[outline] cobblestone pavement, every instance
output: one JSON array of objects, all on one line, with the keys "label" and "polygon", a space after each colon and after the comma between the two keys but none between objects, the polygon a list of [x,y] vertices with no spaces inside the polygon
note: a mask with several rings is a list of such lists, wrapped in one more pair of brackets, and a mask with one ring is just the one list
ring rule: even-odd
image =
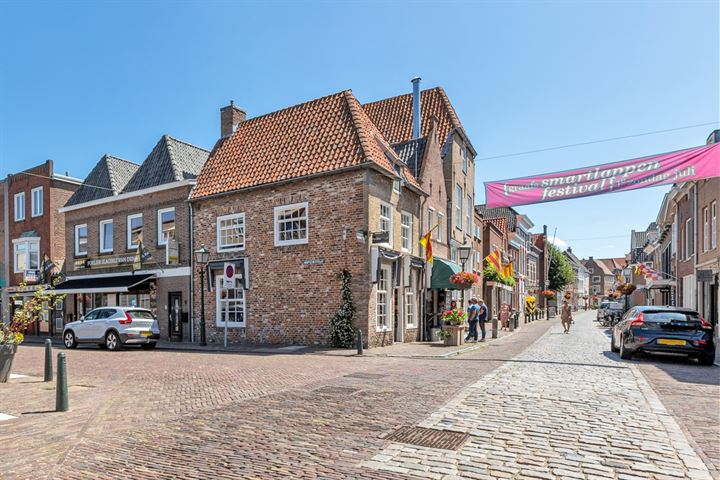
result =
[{"label": "cobblestone pavement", "polygon": [[[314,355],[256,355],[128,350],[114,352],[86,349],[67,351],[71,408],[68,413],[51,413],[55,398],[52,384],[41,383],[43,351],[40,347],[21,347],[12,371],[29,375],[23,382],[0,385],[0,412],[19,417],[0,423],[0,445],[4,451],[0,479],[157,479],[161,478],[220,479],[391,479],[436,478],[446,480],[461,478],[658,478],[707,477],[707,470],[635,365],[605,352],[609,344],[588,319],[580,319],[571,335],[559,334],[558,320],[529,324],[510,336],[482,345],[480,349],[449,359],[354,357]],[[416,425],[467,432],[471,437],[458,451],[440,450],[390,442],[385,438],[399,427]]]},{"label": "cobblestone pavement", "polygon": [[[469,386],[419,424],[423,427],[468,433],[470,437],[458,451],[451,451],[391,442],[363,465],[369,468],[406,473],[415,478],[450,479],[532,478],[537,479],[632,479],[711,478],[708,468],[693,448],[678,424],[665,408],[636,365],[630,362],[620,362],[615,355],[607,353],[608,339],[592,322],[591,311],[579,315],[572,331],[566,336],[557,324],[541,339],[521,354]],[[487,409],[488,404],[498,408]]]}]

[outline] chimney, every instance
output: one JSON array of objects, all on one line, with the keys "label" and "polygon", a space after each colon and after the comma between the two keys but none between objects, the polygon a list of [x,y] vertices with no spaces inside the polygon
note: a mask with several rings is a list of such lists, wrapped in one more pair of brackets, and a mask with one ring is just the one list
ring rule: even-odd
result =
[{"label": "chimney", "polygon": [[421,134],[421,116],[420,93],[420,85],[421,77],[416,77],[411,80],[413,87],[413,139],[420,138]]},{"label": "chimney", "polygon": [[220,108],[221,118],[221,139],[231,135],[232,135],[241,123],[246,120],[246,112],[233,104],[234,103],[231,99],[230,105]]}]

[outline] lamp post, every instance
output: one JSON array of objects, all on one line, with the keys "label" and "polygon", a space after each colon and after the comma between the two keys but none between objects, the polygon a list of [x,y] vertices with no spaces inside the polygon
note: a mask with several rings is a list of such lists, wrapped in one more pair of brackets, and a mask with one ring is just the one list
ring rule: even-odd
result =
[{"label": "lamp post", "polygon": [[[470,256],[471,252],[471,247],[463,245],[457,248],[458,256],[461,262],[462,266],[462,270],[465,271],[465,267],[466,263]],[[461,299],[462,304],[463,312],[465,308],[465,288],[462,291],[462,301]]]},{"label": "lamp post", "polygon": [[204,283],[206,270],[209,260],[209,252],[203,244],[200,249],[195,251],[195,259],[196,263],[199,267],[200,281],[201,290],[200,295],[200,345],[205,346],[207,345],[206,338],[205,304],[205,287]]}]

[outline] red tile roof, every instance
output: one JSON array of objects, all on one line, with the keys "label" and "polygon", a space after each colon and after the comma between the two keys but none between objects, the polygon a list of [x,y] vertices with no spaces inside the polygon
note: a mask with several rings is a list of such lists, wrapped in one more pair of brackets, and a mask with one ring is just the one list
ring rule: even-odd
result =
[{"label": "red tile roof", "polygon": [[[363,105],[369,116],[390,143],[394,144],[407,141],[412,139],[412,126],[413,122],[412,103],[412,94],[407,94],[370,103]],[[453,128],[464,131],[457,115],[444,90],[440,87],[436,87],[421,92],[421,137],[425,137],[430,133],[432,126],[432,116],[436,117],[438,122],[437,129],[438,138],[442,146]]]},{"label": "red tile roof", "polygon": [[348,90],[297,105],[242,122],[231,137],[219,141],[200,173],[191,198],[198,198],[315,174],[330,172],[340,169],[367,164],[372,164],[395,174],[394,163],[400,164],[404,176],[409,183],[419,189],[418,184],[407,167],[398,160],[396,155],[350,91]]},{"label": "red tile roof", "polygon": [[497,228],[504,234],[508,233],[507,232],[507,219],[504,217],[499,217],[497,218],[485,219],[484,221],[486,222],[491,223]]}]

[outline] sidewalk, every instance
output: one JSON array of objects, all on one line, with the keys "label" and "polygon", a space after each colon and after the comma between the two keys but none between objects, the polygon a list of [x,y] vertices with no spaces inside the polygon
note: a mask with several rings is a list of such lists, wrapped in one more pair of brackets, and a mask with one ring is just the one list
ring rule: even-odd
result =
[{"label": "sidewalk", "polygon": [[[521,324],[514,332],[499,330],[497,339],[492,339],[491,323],[487,323],[487,334],[485,342],[471,343],[465,343],[459,346],[445,346],[441,341],[431,342],[396,343],[388,346],[364,349],[363,356],[370,357],[432,358],[447,358],[481,349],[499,339],[503,339],[538,323],[543,323],[548,320],[538,320],[525,324]],[[197,343],[181,342],[158,341],[157,350],[218,353],[253,354],[306,354],[353,357],[357,355],[355,348],[347,349],[338,349],[298,345],[229,345],[226,349],[221,342],[202,346]],[[26,336],[24,343],[28,345],[42,345],[48,337],[44,336]],[[61,337],[52,337],[54,347],[63,346]]]}]

